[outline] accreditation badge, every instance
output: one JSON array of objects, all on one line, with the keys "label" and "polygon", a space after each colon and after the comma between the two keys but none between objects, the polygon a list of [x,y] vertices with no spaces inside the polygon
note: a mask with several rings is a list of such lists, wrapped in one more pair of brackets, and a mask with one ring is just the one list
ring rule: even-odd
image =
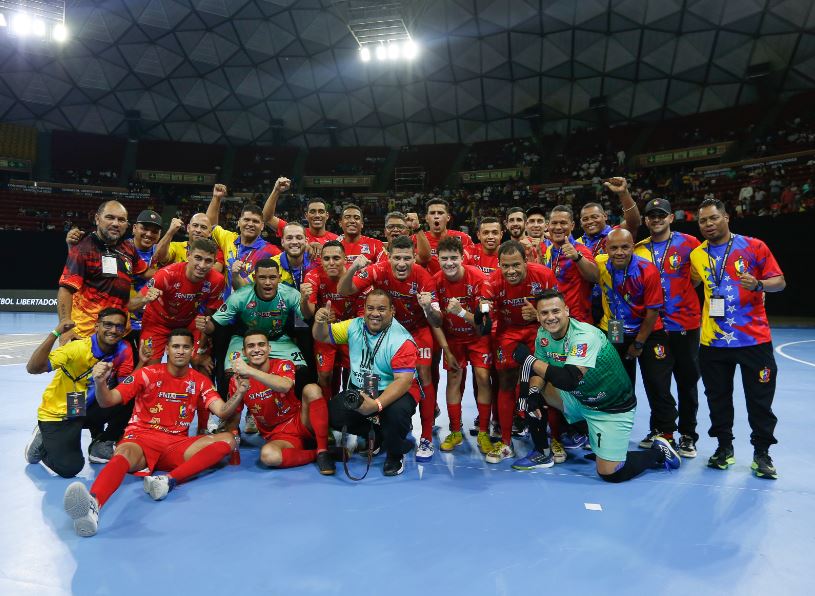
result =
[{"label": "accreditation badge", "polygon": [[118,275],[118,269],[117,260],[114,255],[102,255],[101,260],[102,268],[102,272],[103,276],[114,277]]},{"label": "accreditation badge", "polygon": [[86,414],[86,396],[85,392],[68,392],[66,395],[66,409],[68,418],[84,417]]},{"label": "accreditation badge", "polygon": [[709,312],[709,316],[712,318],[725,317],[725,299],[718,295],[713,295],[710,299]]},{"label": "accreditation badge", "polygon": [[607,333],[609,341],[613,344],[620,344],[624,343],[624,328],[623,321],[618,319],[612,319],[608,321],[608,333]]}]

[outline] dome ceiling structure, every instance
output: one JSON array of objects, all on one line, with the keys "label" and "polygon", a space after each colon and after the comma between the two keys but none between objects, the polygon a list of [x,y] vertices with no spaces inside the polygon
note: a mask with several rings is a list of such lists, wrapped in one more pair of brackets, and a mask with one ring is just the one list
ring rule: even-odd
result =
[{"label": "dome ceiling structure", "polygon": [[288,144],[313,147],[328,145],[332,133],[341,145],[357,146],[468,142],[529,135],[529,116],[540,116],[544,130],[562,130],[592,120],[595,104],[602,103],[609,122],[666,118],[757,102],[761,83],[747,76],[764,69],[774,91],[786,94],[815,87],[815,5],[809,0],[450,0],[402,2],[409,31],[422,48],[414,62],[360,62],[357,43],[343,20],[342,2],[329,0],[77,0],[67,2],[66,19],[72,38],[65,44],[23,43],[0,30],[0,121],[103,134],[127,135],[130,118],[140,117],[141,137],[208,143],[269,144],[278,128]]}]

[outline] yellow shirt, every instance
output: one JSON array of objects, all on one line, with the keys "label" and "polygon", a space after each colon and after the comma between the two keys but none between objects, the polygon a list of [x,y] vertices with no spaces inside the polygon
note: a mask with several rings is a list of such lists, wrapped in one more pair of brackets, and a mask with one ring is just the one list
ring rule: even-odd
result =
[{"label": "yellow shirt", "polygon": [[90,369],[99,361],[92,353],[90,337],[84,339],[70,342],[52,351],[49,355],[50,368],[56,372],[51,382],[43,393],[41,405],[38,409],[38,420],[45,421],[61,421],[66,419],[67,409],[67,393],[76,391],[81,392],[86,392],[91,375],[89,373],[83,378],[76,382],[67,377],[61,368],[65,368],[72,377],[77,378]]}]

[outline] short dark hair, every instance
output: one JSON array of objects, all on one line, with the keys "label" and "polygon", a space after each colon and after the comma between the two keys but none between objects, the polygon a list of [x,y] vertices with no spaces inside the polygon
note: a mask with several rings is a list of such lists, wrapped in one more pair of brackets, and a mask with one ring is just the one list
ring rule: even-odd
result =
[{"label": "short dark hair", "polygon": [[369,299],[374,296],[383,296],[387,299],[389,306],[393,306],[392,298],[390,294],[384,290],[380,288],[374,288],[366,295],[365,300],[366,304]]},{"label": "short dark hair", "polygon": [[409,249],[413,250],[414,246],[412,241],[410,237],[405,235],[400,235],[395,238],[390,242],[390,246],[391,250],[400,249]]},{"label": "short dark hair", "polygon": [[528,218],[532,215],[542,215],[545,220],[547,216],[543,207],[537,206],[533,206],[528,209],[525,213],[525,217]]},{"label": "short dark hair", "polygon": [[463,255],[463,247],[461,241],[457,237],[451,236],[446,236],[440,240],[437,247],[437,254],[439,254],[443,251],[454,251],[459,253]]},{"label": "short dark hair", "polygon": [[540,294],[536,298],[536,308],[540,300],[545,300],[549,299],[558,298],[562,300],[565,305],[565,298],[563,294],[556,288],[547,288]]},{"label": "short dark hair", "polygon": [[260,335],[264,336],[269,341],[268,333],[259,328],[252,327],[246,330],[243,334],[243,343],[245,346],[245,340],[249,337],[255,335]]},{"label": "short dark hair", "polygon": [[526,215],[523,208],[519,207],[516,206],[511,208],[506,211],[505,218],[507,218],[512,214],[517,213],[521,213],[524,217],[525,220],[526,216]]},{"label": "short dark hair", "polygon": [[500,245],[497,252],[497,258],[500,260],[501,255],[511,254],[517,252],[521,255],[524,261],[526,261],[526,252],[523,245],[519,242],[515,240],[508,240]]},{"label": "short dark hair", "polygon": [[325,200],[321,198],[312,198],[314,199],[309,199],[306,204],[306,211],[312,204],[317,203],[321,203],[326,210],[327,210],[328,206]]},{"label": "short dark hair", "polygon": [[600,209],[601,212],[605,213],[605,209],[604,208],[600,203],[594,202],[589,202],[584,205],[581,209],[581,211],[590,208],[596,208]]},{"label": "short dark hair", "polygon": [[450,205],[448,201],[444,199],[435,197],[426,202],[425,209],[427,213],[432,205],[443,205],[446,211],[450,215]]},{"label": "short dark hair", "polygon": [[192,241],[188,246],[189,252],[191,252],[194,250],[199,250],[213,255],[217,255],[217,247],[216,243],[212,240],[207,238],[203,238]]},{"label": "short dark hair", "polygon": [[250,213],[255,214],[259,216],[263,219],[263,212],[261,208],[258,204],[249,202],[251,203],[243,203],[240,214],[241,218],[246,212]]},{"label": "short dark hair", "polygon": [[189,337],[194,344],[194,338],[193,334],[189,329],[185,328],[176,328],[171,331],[168,335],[168,345],[169,341],[172,337]]},{"label": "short dark hair", "polygon": [[727,213],[725,204],[721,200],[714,198],[710,198],[703,200],[699,206],[699,210],[706,207],[712,207],[716,208],[719,212],[723,213]]},{"label": "short dark hair", "polygon": [[280,267],[278,262],[271,258],[265,258],[258,261],[255,265],[254,270],[256,271],[261,268],[271,268],[275,269],[279,271]]},{"label": "short dark hair", "polygon": [[396,218],[401,219],[406,221],[406,215],[403,213],[399,211],[390,211],[392,212],[387,213],[385,217],[385,222],[390,219]]},{"label": "short dark hair", "polygon": [[121,316],[128,320],[128,314],[121,309],[113,307],[107,307],[102,310],[98,313],[97,320],[98,321],[105,317],[115,315]]},{"label": "short dark hair", "polygon": [[342,213],[343,215],[347,210],[352,209],[359,210],[360,214],[364,216],[362,209],[357,205],[353,203],[349,203],[343,206]]},{"label": "short dark hair", "polygon": [[482,225],[487,224],[492,224],[496,223],[500,225],[501,225],[501,221],[496,217],[492,216],[486,216],[482,218],[481,219],[478,224],[478,228],[480,229]]},{"label": "short dark hair", "polygon": [[330,240],[325,243],[322,247],[323,251],[328,248],[339,248],[343,255],[345,252],[343,244],[338,240]]},{"label": "short dark hair", "polygon": [[574,215],[572,209],[567,205],[558,205],[553,207],[550,213],[550,218],[555,213],[566,213],[569,217],[571,221],[574,221]]}]

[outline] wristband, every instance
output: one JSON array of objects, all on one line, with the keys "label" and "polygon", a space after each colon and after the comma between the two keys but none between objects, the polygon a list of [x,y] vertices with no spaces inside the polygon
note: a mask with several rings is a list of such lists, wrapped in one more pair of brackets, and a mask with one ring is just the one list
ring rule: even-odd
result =
[{"label": "wristband", "polygon": [[579,252],[578,251],[577,257],[571,260],[576,263],[583,259],[583,254]]},{"label": "wristband", "polygon": [[60,333],[55,330],[54,329],[51,333],[57,338],[59,338],[61,335],[61,333]]},{"label": "wristband", "polygon": [[383,406],[379,398],[375,399],[375,400],[378,406],[378,411],[381,412],[382,412],[383,408]]},{"label": "wristband", "polygon": [[756,285],[753,289],[752,291],[756,292],[760,292],[764,290],[764,285],[762,281],[758,280]]},{"label": "wristband", "polygon": [[638,350],[643,350],[645,344],[642,342],[635,340],[633,343],[634,348]]},{"label": "wristband", "polygon": [[462,306],[460,309],[455,315],[463,319],[464,319],[467,313],[467,312]]}]

